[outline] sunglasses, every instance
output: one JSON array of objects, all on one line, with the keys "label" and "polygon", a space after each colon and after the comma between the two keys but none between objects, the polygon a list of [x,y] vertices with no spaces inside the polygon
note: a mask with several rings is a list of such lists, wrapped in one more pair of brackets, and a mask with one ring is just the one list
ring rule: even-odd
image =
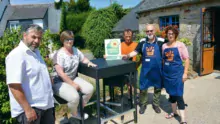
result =
[{"label": "sunglasses", "polygon": [[69,38],[71,39],[65,39],[64,42],[70,42],[74,41],[74,38]]},{"label": "sunglasses", "polygon": [[146,33],[153,32],[153,30],[147,30]]}]

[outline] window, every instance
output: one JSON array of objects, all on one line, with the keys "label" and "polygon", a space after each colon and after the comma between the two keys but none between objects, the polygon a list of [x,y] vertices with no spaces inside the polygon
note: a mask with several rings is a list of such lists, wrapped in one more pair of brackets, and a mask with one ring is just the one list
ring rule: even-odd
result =
[{"label": "window", "polygon": [[177,15],[173,15],[175,16],[167,16],[161,17],[159,18],[160,22],[160,29],[162,30],[167,26],[171,25],[175,26],[176,25],[179,29],[179,16]]},{"label": "window", "polygon": [[33,24],[37,24],[38,25],[42,28],[43,28],[43,20],[41,19],[34,19],[33,22]]},{"label": "window", "polygon": [[15,29],[17,29],[19,25],[19,21],[9,21],[10,30]]}]

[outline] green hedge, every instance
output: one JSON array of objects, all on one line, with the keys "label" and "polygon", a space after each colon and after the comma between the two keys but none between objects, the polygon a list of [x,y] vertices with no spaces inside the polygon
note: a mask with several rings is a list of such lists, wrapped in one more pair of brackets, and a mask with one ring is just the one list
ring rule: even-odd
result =
[{"label": "green hedge", "polygon": [[112,38],[112,34],[111,33],[112,29],[119,20],[125,14],[123,10],[122,6],[121,6],[117,4],[114,4],[109,7],[98,10],[92,11],[91,13],[84,24],[82,30],[82,36],[85,38],[86,42],[86,47],[91,50],[93,54],[96,58],[101,57],[104,55],[104,39]]},{"label": "green hedge", "polygon": [[21,39],[20,30],[21,28],[17,29],[19,30],[11,30],[13,31],[7,30],[5,31],[3,37],[0,38],[0,52],[1,50],[0,59],[0,123],[7,124],[15,123],[15,120],[11,118],[10,109],[9,99],[8,92],[8,88],[6,84],[6,76],[5,63],[5,59],[8,54],[12,49],[18,45],[19,41],[18,39]]},{"label": "green hedge", "polygon": [[66,22],[67,29],[72,30],[75,34],[80,33],[81,29],[87,18],[90,13],[91,12],[85,12],[77,14],[70,12],[71,13],[67,13]]}]

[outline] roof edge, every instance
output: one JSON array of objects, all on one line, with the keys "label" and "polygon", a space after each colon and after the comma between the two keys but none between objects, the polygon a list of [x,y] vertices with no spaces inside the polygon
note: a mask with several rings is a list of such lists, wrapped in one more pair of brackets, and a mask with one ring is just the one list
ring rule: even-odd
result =
[{"label": "roof edge", "polygon": [[149,9],[147,10],[137,11],[136,13],[138,14],[150,11],[155,10],[161,9],[164,8],[168,8],[178,6],[180,6],[184,4],[184,5],[187,4],[191,4],[195,3],[202,2],[201,0],[199,1],[192,1],[184,2],[180,2],[173,4],[169,5],[156,8]]},{"label": "roof edge", "polygon": [[31,6],[44,5],[53,5],[55,3],[38,3],[36,4],[10,4],[10,6]]}]

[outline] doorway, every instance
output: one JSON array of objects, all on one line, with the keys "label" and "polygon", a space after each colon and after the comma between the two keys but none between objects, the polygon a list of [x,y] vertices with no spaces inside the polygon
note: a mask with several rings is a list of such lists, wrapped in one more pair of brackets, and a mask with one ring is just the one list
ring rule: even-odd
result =
[{"label": "doorway", "polygon": [[220,22],[220,16],[218,16],[220,13],[220,7],[212,7],[210,8],[203,8],[202,11],[202,31],[203,35],[202,40],[202,61],[200,75],[204,75],[209,74],[215,72],[220,72]]},{"label": "doorway", "polygon": [[215,16],[214,21],[215,22],[214,25],[214,33],[215,39],[214,43],[215,41],[214,50],[214,70],[220,72],[220,22],[219,24],[220,20],[220,15],[219,17],[220,13],[220,7],[216,7],[214,8],[213,8],[215,12]]}]

